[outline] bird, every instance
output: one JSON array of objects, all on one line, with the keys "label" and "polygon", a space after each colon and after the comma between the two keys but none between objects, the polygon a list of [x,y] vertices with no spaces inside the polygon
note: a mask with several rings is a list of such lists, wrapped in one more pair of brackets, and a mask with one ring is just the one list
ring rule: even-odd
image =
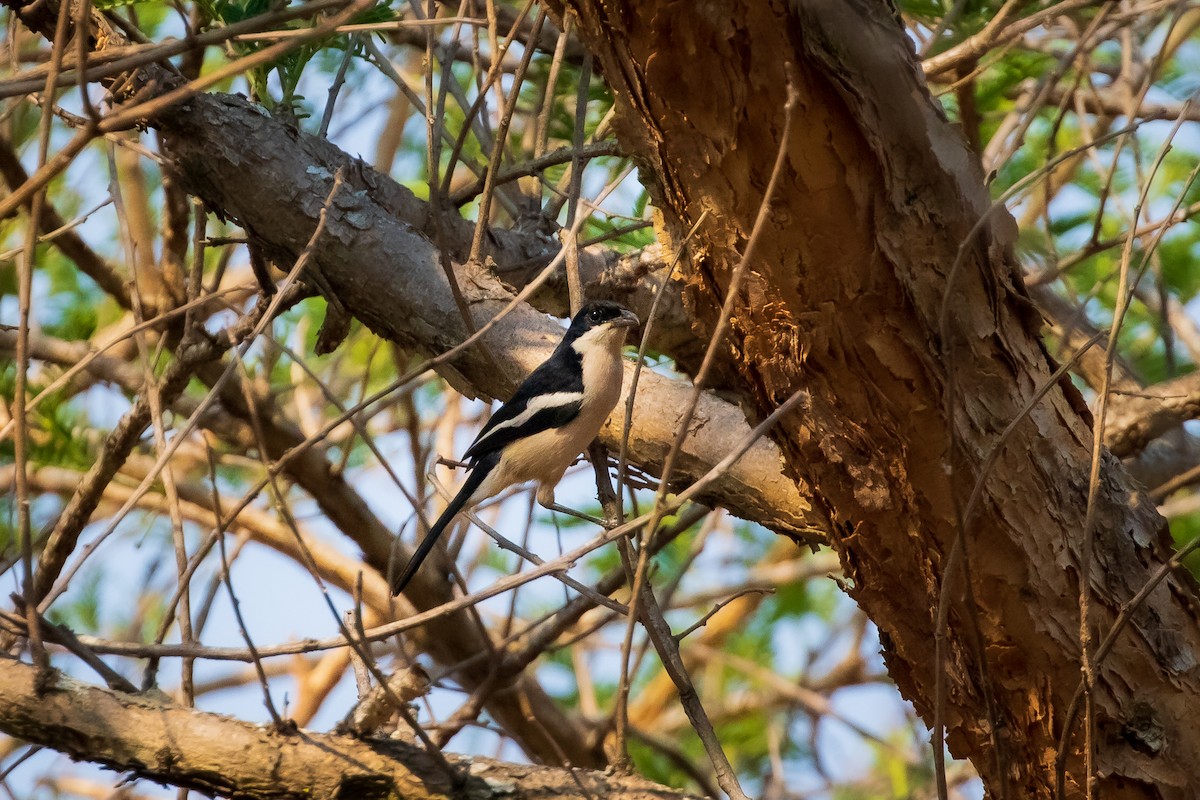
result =
[{"label": "bird", "polygon": [[620,398],[624,374],[621,352],[628,331],[641,325],[635,313],[612,301],[594,301],[580,307],[553,353],[520,384],[510,399],[492,415],[463,456],[469,470],[466,480],[424,537],[401,574],[390,586],[396,596],[407,586],[445,529],[464,508],[471,507],[514,485],[534,481],[538,482],[537,501],[552,510],[565,510],[554,503],[554,489],[574,460],[593,440]]}]

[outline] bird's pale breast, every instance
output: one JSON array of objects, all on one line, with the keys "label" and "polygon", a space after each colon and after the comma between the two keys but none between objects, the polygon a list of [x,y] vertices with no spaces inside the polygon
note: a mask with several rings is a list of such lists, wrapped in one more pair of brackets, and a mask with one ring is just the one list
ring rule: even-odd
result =
[{"label": "bird's pale breast", "polygon": [[622,392],[623,367],[619,352],[624,343],[625,331],[621,329],[609,329],[587,334],[574,344],[582,359],[584,395],[578,416],[566,425],[538,433],[507,446],[500,464],[496,468],[494,481],[490,475],[488,482],[500,487],[533,480],[551,487],[559,481],[567,468],[595,437],[615,406]]}]

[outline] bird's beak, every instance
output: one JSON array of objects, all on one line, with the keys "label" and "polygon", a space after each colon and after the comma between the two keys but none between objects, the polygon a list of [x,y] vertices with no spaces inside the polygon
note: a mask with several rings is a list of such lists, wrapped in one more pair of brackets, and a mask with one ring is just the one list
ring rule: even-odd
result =
[{"label": "bird's beak", "polygon": [[626,309],[621,312],[620,316],[610,323],[616,328],[636,328],[640,326],[640,320],[633,312]]}]

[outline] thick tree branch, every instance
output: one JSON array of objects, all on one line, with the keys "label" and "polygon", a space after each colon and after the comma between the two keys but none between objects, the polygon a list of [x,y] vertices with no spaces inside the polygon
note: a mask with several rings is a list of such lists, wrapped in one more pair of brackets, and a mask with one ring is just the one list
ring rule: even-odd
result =
[{"label": "thick tree branch", "polygon": [[[284,472],[313,498],[332,523],[362,550],[364,559],[378,574],[365,584],[375,590],[367,598],[384,617],[391,618],[398,610],[384,584],[391,557],[408,558],[407,552],[397,552],[393,534],[371,509],[366,501],[339,470],[335,470],[324,446],[318,442],[289,459]],[[604,762],[589,725],[561,710],[533,678],[513,672],[505,689],[489,693],[487,708],[497,721],[531,755],[551,762],[565,755],[574,765],[597,766]],[[290,451],[299,451],[306,437],[267,404],[249,409],[242,389],[235,378],[227,382],[220,396],[221,408],[201,416],[200,423],[240,449],[259,446],[249,421],[256,416],[269,458],[276,459]],[[469,690],[492,681],[492,664],[476,657],[494,647],[469,613],[461,610],[447,616],[441,625],[410,632],[412,644],[446,665],[467,663],[456,676]],[[406,597],[419,612],[440,606],[453,598],[453,586],[430,570],[418,575]],[[143,372],[122,361],[102,356],[91,361],[91,367],[98,375],[135,394],[141,391]],[[66,365],[87,355],[87,346],[37,335],[33,355]],[[337,564],[337,568],[322,576],[352,595],[361,561],[348,567],[344,560],[325,555],[326,546],[315,542],[309,545],[320,565]],[[300,561],[291,536],[268,536],[259,511],[250,507],[240,513],[237,521],[255,531],[265,543]],[[201,509],[210,505],[208,496],[180,486],[185,501]],[[14,333],[0,331],[0,353],[10,347]],[[57,564],[66,557],[47,547],[46,563]],[[199,371],[211,381],[222,372],[220,365]],[[178,407],[190,415],[197,405],[181,397]],[[88,495],[98,504],[108,482]],[[118,488],[123,503],[129,493]],[[70,480],[69,497],[78,481]],[[5,483],[0,469],[0,487]],[[113,472],[122,465],[114,462]]]},{"label": "thick tree branch", "polygon": [[921,65],[927,78],[934,80],[944,80],[964,67],[973,67],[980,59],[991,51],[1060,16],[1067,15],[1074,11],[1096,5],[1095,0],[1062,0],[1049,7],[1012,21],[1007,17],[994,19],[980,31],[945,51],[924,59]]},{"label": "thick tree branch", "polygon": [[1147,387],[1142,390],[1116,395],[1110,400],[1109,419],[1105,432],[1105,442],[1114,455],[1125,458],[1137,455],[1152,441],[1178,427],[1182,422],[1200,417],[1200,372],[1190,374]]},{"label": "thick tree branch", "polygon": [[455,775],[446,775],[434,760],[417,747],[395,740],[369,740],[305,731],[281,732],[226,717],[81,683],[57,674],[45,691],[39,691],[36,669],[19,661],[0,659],[0,729],[12,736],[144,778],[212,794],[255,800],[302,797],[318,800],[382,800],[452,798],[569,798],[604,797],[616,800],[686,799],[690,796],[632,777],[615,777],[591,771],[512,764],[475,756],[449,756]]},{"label": "thick tree branch", "polygon": [[[420,353],[438,354],[461,342],[468,335],[430,239],[438,232],[451,260],[461,260],[468,250],[474,224],[453,215],[434,221],[430,207],[391,180],[323,140],[294,130],[235,97],[200,95],[160,112],[151,122],[161,131],[164,149],[182,184],[224,215],[238,221],[280,263],[290,263],[307,245],[335,172],[344,167],[349,191],[340,192],[328,215],[327,230],[311,254],[314,267],[344,307],[382,335]],[[824,516],[811,510],[792,480],[781,474],[778,448],[762,440],[729,473],[698,498],[793,535],[816,539],[824,527]],[[463,391],[506,397],[518,379],[542,361],[562,331],[556,323],[525,307],[504,319],[485,340],[488,350],[469,350],[443,373]],[[643,378],[630,438],[631,460],[651,472],[664,458],[669,434],[690,390],[685,383],[651,375]],[[708,395],[692,423],[706,435],[690,440],[674,473],[682,483],[700,476],[729,453],[750,429],[739,408]],[[599,751],[569,719],[541,716],[541,735],[522,742],[541,758],[553,759],[565,744],[573,745],[567,757],[580,766],[603,763]],[[359,503],[322,503],[343,530],[351,531],[372,565],[385,568],[392,538]],[[494,229],[486,239],[485,256],[498,265],[544,264],[550,259],[551,245],[539,237]],[[459,270],[458,282],[465,288],[477,326],[496,315],[512,297],[489,273]],[[298,479],[319,499],[336,495],[343,483],[316,452],[308,452],[292,465]],[[491,695],[492,710],[511,732],[521,731],[521,707],[540,692],[523,681]],[[634,268],[635,308],[647,309],[656,279]],[[456,663],[476,653],[439,652],[457,639],[435,637],[433,652],[444,664]],[[445,600],[435,591],[414,593],[419,606]],[[590,275],[598,275],[613,259],[590,260]],[[603,435],[615,449],[621,433],[611,426]],[[296,443],[298,436],[285,436],[277,442],[281,451]]]}]

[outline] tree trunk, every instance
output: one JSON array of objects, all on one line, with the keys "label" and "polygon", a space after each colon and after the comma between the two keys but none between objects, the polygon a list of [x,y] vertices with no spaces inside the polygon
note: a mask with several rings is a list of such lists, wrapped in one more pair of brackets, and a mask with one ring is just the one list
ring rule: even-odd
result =
[{"label": "tree trunk", "polygon": [[[972,155],[929,95],[909,41],[889,5],[868,0],[696,3],[577,0],[566,5],[617,97],[616,131],[664,214],[663,239],[676,243],[707,209],[686,268],[685,300],[702,333],[711,332],[760,207],[783,132],[789,80],[800,97],[778,188],[735,306],[722,360],[761,417],[802,388],[812,396],[805,414],[790,414],[774,431],[791,471],[812,486],[814,506],[827,512],[853,596],[880,628],[889,672],[928,724],[934,724],[938,687],[935,648],[939,594],[949,580],[951,603],[944,647],[944,718],[951,752],[972,759],[992,797],[1053,797],[1059,741],[1081,679],[1080,574],[1087,574],[1091,591],[1089,625],[1095,672],[1093,732],[1085,735],[1082,708],[1074,718],[1065,761],[1067,797],[1083,794],[1085,739],[1096,749],[1096,774],[1105,798],[1169,798],[1193,793],[1200,738],[1190,712],[1200,701],[1199,638],[1193,582],[1167,566],[1169,540],[1164,523],[1113,457],[1103,454],[1091,526],[1086,521],[1093,436],[1089,414],[1069,382],[1056,379],[1011,254],[1015,228],[1006,210],[992,207]],[[1102,659],[1094,652],[1124,606],[1160,569],[1167,572]],[[967,583],[946,569],[960,531],[967,554]],[[959,521],[979,480],[984,488],[968,519]],[[1094,537],[1094,560],[1084,568],[1085,537]],[[998,458],[985,475],[984,464],[998,446]],[[1022,418],[1002,446],[1001,432]]]}]

